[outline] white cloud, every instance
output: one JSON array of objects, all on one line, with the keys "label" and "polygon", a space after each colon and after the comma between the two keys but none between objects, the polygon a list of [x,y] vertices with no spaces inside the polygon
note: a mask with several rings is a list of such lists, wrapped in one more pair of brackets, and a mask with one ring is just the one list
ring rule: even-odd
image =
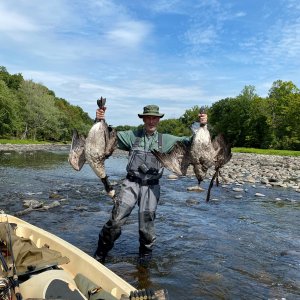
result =
[{"label": "white cloud", "polygon": [[112,27],[106,34],[108,41],[112,41],[114,44],[118,44],[123,46],[124,47],[134,48],[140,45],[151,31],[151,26],[148,24],[144,22],[130,21],[126,21],[128,22],[122,22],[115,25],[117,26]]},{"label": "white cloud", "polygon": [[179,117],[187,109],[195,105],[206,105],[223,98],[236,96],[247,85],[251,84],[259,87],[260,94],[271,87],[267,85],[278,79],[299,80],[299,58],[300,22],[297,13],[297,1],[286,1],[276,0],[280,14],[266,3],[263,7],[252,8],[245,3],[233,1],[201,0],[190,1],[176,0],[159,0],[135,2],[106,0],[75,1],[67,0],[55,0],[44,2],[37,0],[11,0],[0,2],[0,62],[12,73],[22,73],[24,77],[42,83],[54,91],[56,95],[80,106],[93,117],[95,112],[95,100],[101,96],[107,97],[109,105],[109,118],[117,124],[135,124],[139,122],[136,116],[137,112],[146,104],[153,103],[160,105],[167,117]]},{"label": "white cloud", "polygon": [[29,18],[28,18],[20,13],[12,11],[6,8],[3,4],[4,3],[0,3],[0,32],[8,33],[23,32],[34,32],[39,30],[38,25]]},{"label": "white cloud", "polygon": [[247,15],[246,12],[240,11],[234,14],[236,15],[233,16],[240,18],[241,17],[245,17]]}]

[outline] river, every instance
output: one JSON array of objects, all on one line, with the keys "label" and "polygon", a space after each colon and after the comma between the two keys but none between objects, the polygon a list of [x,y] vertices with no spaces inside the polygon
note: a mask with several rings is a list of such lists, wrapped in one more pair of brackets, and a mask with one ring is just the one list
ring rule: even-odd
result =
[{"label": "river", "polygon": [[[212,188],[211,202],[205,203],[206,193],[188,192],[187,188],[196,185],[196,179],[187,177],[177,180],[170,180],[165,175],[161,181],[162,185],[156,223],[157,244],[153,254],[153,259],[148,268],[138,267],[138,228],[137,209],[134,210],[123,230],[122,235],[109,255],[106,266],[137,288],[167,288],[170,299],[194,300],[199,299],[300,299],[300,203],[299,194],[290,189],[280,188],[269,188],[262,185],[256,186],[249,184],[238,187],[243,189],[243,197],[239,198],[235,197],[234,185],[226,185]],[[61,237],[91,255],[95,251],[99,230],[108,219],[113,202],[103,193],[103,186],[89,166],[85,165],[81,171],[77,172],[67,163],[67,151],[34,151],[30,152],[0,152],[0,208],[8,213],[13,214],[23,209],[23,200],[34,199],[48,203],[57,199],[61,200],[61,206],[43,212],[35,211],[20,217]],[[111,181],[117,182],[125,176],[126,156],[112,156],[106,161],[107,171]],[[262,193],[266,197],[255,197],[254,193]],[[209,182],[205,181],[201,186],[207,189]]]}]

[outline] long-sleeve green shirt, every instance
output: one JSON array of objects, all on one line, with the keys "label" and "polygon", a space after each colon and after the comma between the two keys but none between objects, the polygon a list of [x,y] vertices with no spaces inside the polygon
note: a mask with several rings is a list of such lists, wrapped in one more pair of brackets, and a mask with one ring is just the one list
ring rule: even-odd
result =
[{"label": "long-sleeve green shirt", "polygon": [[[130,130],[126,131],[117,131],[118,143],[118,149],[125,150],[129,151],[132,147],[135,142],[137,137],[141,136],[139,146],[146,150],[146,151],[155,149],[158,150],[158,132],[156,131],[150,136],[146,135],[143,129],[143,135],[138,135],[139,131],[137,130],[135,131]],[[162,152],[167,153],[172,149],[174,145],[177,141],[181,141],[189,143],[192,137],[180,137],[168,134],[162,134]]]}]

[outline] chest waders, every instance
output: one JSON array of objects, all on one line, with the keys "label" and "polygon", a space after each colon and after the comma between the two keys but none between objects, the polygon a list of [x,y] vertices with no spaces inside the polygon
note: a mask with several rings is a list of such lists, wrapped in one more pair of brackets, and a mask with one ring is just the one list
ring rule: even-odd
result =
[{"label": "chest waders", "polygon": [[[115,242],[121,234],[121,229],[137,203],[139,207],[139,240],[140,244],[139,251],[141,257],[147,256],[151,257],[152,249],[156,239],[154,227],[154,222],[156,215],[156,210],[160,195],[159,179],[162,177],[163,169],[160,163],[149,150],[142,149],[139,145],[142,137],[142,132],[140,132],[135,141],[129,154],[126,179],[124,181],[116,205],[114,205],[110,219],[103,227],[99,235],[98,246],[96,253],[98,257],[105,257],[109,251],[113,248]],[[158,133],[158,150],[161,151],[162,147],[162,135]]]},{"label": "chest waders", "polygon": [[[160,163],[151,152],[146,150],[139,147],[141,136],[138,136],[135,141],[130,151],[129,156],[128,162],[126,170],[127,170],[127,176],[126,178],[130,181],[139,183],[141,185],[155,185],[159,183],[159,178],[161,178],[163,173],[163,169]],[[158,149],[161,153],[162,143],[162,135],[158,133]]]}]

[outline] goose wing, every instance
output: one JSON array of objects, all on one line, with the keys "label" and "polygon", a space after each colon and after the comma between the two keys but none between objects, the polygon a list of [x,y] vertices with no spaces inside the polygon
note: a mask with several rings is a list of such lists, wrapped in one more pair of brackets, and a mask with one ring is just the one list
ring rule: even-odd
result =
[{"label": "goose wing", "polygon": [[177,141],[171,151],[168,153],[162,153],[156,150],[151,151],[154,155],[161,163],[162,165],[171,171],[178,175],[186,175],[187,169],[191,162],[190,149],[190,144],[185,143],[180,141]]},{"label": "goose wing", "polygon": [[219,134],[212,142],[212,144],[216,152],[215,161],[215,167],[219,169],[220,168],[224,166],[230,160],[232,156],[231,149],[231,144],[230,144],[227,142],[222,134]]},{"label": "goose wing", "polygon": [[111,156],[114,151],[117,147],[117,131],[113,128],[111,126],[107,126],[107,129],[105,133],[105,140],[106,144],[105,151],[105,157],[107,158]]},{"label": "goose wing", "polygon": [[213,139],[212,144],[213,147],[216,152],[216,154],[214,159],[215,169],[215,173],[214,173],[210,182],[207,194],[206,201],[207,202],[209,201],[210,197],[210,192],[212,188],[214,180],[216,180],[216,184],[218,185],[218,178],[220,170],[231,158],[232,157],[231,148],[231,144],[227,143],[223,135],[219,134],[216,138]]},{"label": "goose wing", "polygon": [[70,150],[68,158],[68,160],[71,165],[75,170],[80,171],[84,164],[86,160],[85,155],[85,140],[84,136],[79,135],[77,130],[75,128],[73,131],[72,141]]}]

